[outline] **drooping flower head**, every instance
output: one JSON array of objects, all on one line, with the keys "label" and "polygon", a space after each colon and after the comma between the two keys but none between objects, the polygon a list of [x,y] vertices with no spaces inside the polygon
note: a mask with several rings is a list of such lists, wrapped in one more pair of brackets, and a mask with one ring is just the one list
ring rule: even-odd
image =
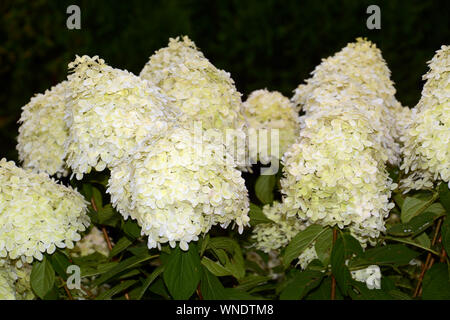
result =
[{"label": "drooping flower head", "polygon": [[419,189],[433,187],[434,181],[442,181],[450,184],[450,46],[442,46],[429,63],[430,69],[428,73],[423,77],[426,82],[423,89],[421,98],[419,102],[412,111],[410,124],[407,129],[403,139],[404,145],[402,150],[404,158],[401,168],[409,175],[401,181],[401,185],[405,192],[411,189]]},{"label": "drooping flower head", "polygon": [[58,184],[44,173],[38,174],[15,166],[14,162],[4,159],[0,161],[0,258],[19,259],[17,265],[20,266],[21,262],[30,263],[35,259],[41,260],[44,252],[51,254],[57,248],[73,248],[74,242],[80,240],[79,232],[83,232],[90,222],[86,212],[87,204],[83,197],[76,191],[71,188]]},{"label": "drooping flower head", "polygon": [[332,226],[336,225],[340,228],[349,227],[354,233],[359,234],[364,241],[370,241],[378,237],[380,232],[385,231],[384,220],[393,205],[389,203],[391,191],[396,186],[389,177],[384,164],[387,157],[383,152],[383,148],[372,138],[374,130],[371,126],[370,122],[359,109],[348,106],[341,108],[326,108],[300,118],[301,124],[300,137],[298,141],[290,147],[283,157],[284,173],[281,183],[284,204],[290,208],[287,212],[288,216],[295,215],[312,223]]},{"label": "drooping flower head", "polygon": [[392,164],[398,164],[400,159],[399,131],[396,124],[396,113],[403,108],[394,96],[396,91],[390,78],[390,71],[378,48],[372,42],[359,38],[355,42],[349,44],[336,54],[322,61],[312,73],[312,77],[296,89],[292,101],[303,109],[308,114],[325,107],[327,108],[335,106],[339,107],[343,105],[356,105],[365,113],[373,125],[378,142],[385,148],[388,155],[388,161]]},{"label": "drooping flower head", "polygon": [[51,175],[66,175],[68,171],[64,161],[65,152],[64,149],[64,144],[68,134],[68,129],[64,120],[65,108],[65,98],[68,82],[64,81],[48,90],[43,94],[39,94],[33,97],[22,109],[22,114],[19,121],[20,123],[17,149],[19,153],[19,159],[22,161],[25,168],[30,168],[38,172],[45,172]]},{"label": "drooping flower head", "polygon": [[204,129],[214,128],[223,131],[227,129],[242,129],[244,122],[241,112],[241,94],[237,91],[230,74],[217,68],[211,63],[188,37],[181,38],[170,38],[168,46],[155,52],[140,73],[140,77],[148,80],[162,89],[164,93],[175,99],[175,104],[183,113],[179,120],[185,122],[201,121]]},{"label": "drooping flower head", "polygon": [[168,107],[169,101],[160,91],[157,87],[125,70],[115,69],[105,64],[104,60],[97,57],[77,56],[76,60],[70,63],[69,67],[73,72],[69,77],[69,84],[70,96],[67,104],[66,119],[69,130],[69,135],[66,146],[67,162],[78,179],[81,179],[84,173],[89,173],[93,167],[98,171],[115,165],[125,157],[148,135],[155,135],[164,134],[169,122],[175,119],[173,115],[175,109]]},{"label": "drooping flower head", "polygon": [[240,233],[248,223],[249,202],[244,181],[239,171],[234,169],[233,158],[226,155],[224,145],[218,142],[215,135],[204,134],[202,140],[197,140],[194,131],[179,127],[173,129],[165,136],[157,140],[142,144],[141,148],[128,159],[112,170],[108,190],[113,204],[126,219],[130,217],[137,220],[142,229],[142,233],[148,236],[148,247],[153,248],[167,242],[174,247],[178,241],[182,249],[187,250],[189,241],[196,241],[201,233],[206,233],[213,225],[220,224],[224,229],[232,222],[238,225]]},{"label": "drooping flower head", "polygon": [[[259,130],[268,130],[265,139],[258,139],[258,144],[248,146],[251,148],[256,148],[256,150],[250,150],[250,154],[256,154],[261,162],[265,163],[269,162],[272,154],[271,149],[274,144],[278,144],[279,153],[274,156],[279,160],[281,157],[290,145],[295,141],[299,134],[299,129],[298,112],[288,98],[276,91],[269,91],[264,89],[252,92],[243,104],[243,111],[249,128],[254,130],[255,134],[259,134]],[[278,141],[271,141],[271,130],[278,130]]]}]

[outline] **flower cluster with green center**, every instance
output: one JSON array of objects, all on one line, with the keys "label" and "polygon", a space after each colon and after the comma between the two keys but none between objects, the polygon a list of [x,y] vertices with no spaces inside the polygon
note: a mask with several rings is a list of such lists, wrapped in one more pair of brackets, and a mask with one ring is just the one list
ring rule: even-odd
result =
[{"label": "flower cluster with green center", "polygon": [[241,95],[236,89],[234,82],[229,73],[218,69],[211,63],[188,37],[170,39],[168,47],[163,48],[154,53],[140,73],[140,77],[147,80],[160,87],[164,93],[175,100],[174,104],[181,111],[180,122],[186,122],[201,121],[203,128],[208,129],[212,128],[221,130],[223,132],[228,129],[241,130],[245,124],[241,110]]},{"label": "flower cluster with green center", "polygon": [[148,235],[148,248],[160,247],[160,244],[168,242],[173,248],[179,241],[181,249],[187,250],[189,242],[198,240],[200,234],[208,232],[212,226],[218,224],[225,229],[233,221],[239,228],[240,233],[248,223],[249,203],[246,186],[240,172],[234,168],[233,157],[225,152],[225,146],[217,141],[215,136],[204,132],[202,140],[198,140],[193,130],[177,127],[158,140],[150,140],[145,143],[125,161],[111,170],[111,176],[108,191],[111,195],[111,202],[125,218],[136,219],[141,228],[143,234]]},{"label": "flower cluster with green center", "polygon": [[404,158],[401,167],[408,176],[401,181],[401,186],[406,192],[412,189],[432,188],[435,181],[442,181],[450,185],[450,46],[443,46],[436,53],[429,63],[430,71],[422,77],[426,82],[423,89],[421,99],[412,112],[412,118],[403,138],[404,146],[402,150]]},{"label": "flower cluster with green center", "polygon": [[[249,154],[257,157],[257,159],[251,159],[252,163],[259,159],[262,163],[266,164],[274,157],[279,160],[289,146],[294,143],[299,133],[298,111],[287,97],[276,91],[269,91],[265,89],[253,91],[243,104],[243,112],[247,122],[248,128],[253,130],[253,133],[257,135],[257,143],[249,145]],[[271,130],[278,130],[278,141],[272,141],[271,136]],[[271,150],[275,143],[278,145],[278,153],[273,155]],[[259,130],[266,130],[264,138],[259,139]]]},{"label": "flower cluster with green center", "polygon": [[115,69],[105,64],[104,60],[97,57],[77,56],[76,60],[70,63],[69,67],[73,73],[69,75],[69,95],[66,110],[66,118],[69,134],[66,145],[67,163],[79,180],[93,168],[98,171],[102,171],[106,167],[110,168],[118,163],[138,146],[148,135],[162,135],[176,117],[174,108],[167,106],[171,102],[157,87],[125,70]]},{"label": "flower cluster with green center", "polygon": [[17,149],[19,154],[19,158],[23,163],[23,167],[32,169],[38,172],[45,172],[51,175],[67,175],[68,171],[64,159],[65,155],[64,144],[68,135],[68,129],[64,119],[65,111],[65,98],[68,82],[64,81],[48,90],[43,94],[39,94],[32,98],[30,102],[23,107],[22,116],[21,114]]},{"label": "flower cluster with green center", "polygon": [[0,258],[8,258],[12,260],[18,260],[16,264],[19,268],[22,263],[31,263],[34,259],[41,260],[45,252],[52,254],[57,248],[73,248],[74,242],[81,239],[79,232],[83,232],[90,223],[87,213],[87,204],[83,197],[74,189],[58,184],[44,173],[39,174],[15,166],[14,162],[3,159],[0,162]]}]

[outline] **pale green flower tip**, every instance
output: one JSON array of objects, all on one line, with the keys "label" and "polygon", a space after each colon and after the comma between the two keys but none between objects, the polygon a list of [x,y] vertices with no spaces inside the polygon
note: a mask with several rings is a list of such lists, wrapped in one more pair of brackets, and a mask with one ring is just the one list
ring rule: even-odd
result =
[{"label": "pale green flower tip", "polygon": [[181,38],[170,39],[168,46],[155,52],[151,57],[140,73],[140,77],[149,81],[161,88],[166,95],[172,98],[176,109],[180,112],[179,121],[189,123],[196,121],[200,121],[205,129],[215,128],[224,131],[228,129],[243,129],[245,122],[241,110],[241,94],[237,91],[233,80],[227,72],[217,69],[202,53],[187,36]]}]

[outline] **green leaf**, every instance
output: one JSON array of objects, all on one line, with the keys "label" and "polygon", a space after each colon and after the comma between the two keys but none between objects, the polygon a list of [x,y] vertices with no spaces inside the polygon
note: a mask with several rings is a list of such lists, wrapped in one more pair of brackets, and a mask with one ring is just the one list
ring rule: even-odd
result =
[{"label": "green leaf", "polygon": [[426,233],[422,233],[411,240],[415,241],[418,244],[426,248],[431,248],[431,241],[429,237]]},{"label": "green leaf", "polygon": [[[245,275],[245,264],[241,249],[238,243],[234,240],[229,238],[223,237],[217,237],[215,238],[210,238],[207,248],[211,249],[217,257],[224,268],[231,272],[231,274],[237,279],[242,279]],[[231,258],[228,257],[224,250],[231,254]]]},{"label": "green leaf", "polygon": [[385,265],[396,266],[407,265],[413,259],[417,257],[420,253],[413,250],[404,245],[400,244],[390,244],[383,246],[369,249],[357,256],[354,260],[350,261],[349,265],[351,268],[358,267],[363,267],[371,265]]},{"label": "green leaf", "polygon": [[275,186],[276,182],[276,176],[274,175],[262,175],[257,178],[255,186],[255,192],[258,199],[264,204],[269,204],[273,202],[274,195],[273,194],[273,190]]},{"label": "green leaf", "polygon": [[262,298],[258,297],[256,297],[244,291],[236,289],[237,288],[226,288],[224,289],[225,295],[225,299],[228,300],[262,300]]},{"label": "green leaf", "polygon": [[450,192],[449,187],[447,183],[442,182],[439,186],[439,198],[441,203],[446,210],[449,215],[450,213]]},{"label": "green leaf", "polygon": [[440,203],[434,203],[426,208],[422,213],[418,215],[413,217],[409,222],[404,223],[395,225],[388,229],[386,233],[396,236],[416,236],[424,231],[433,224],[435,220],[445,215],[445,210]]},{"label": "green leaf", "polygon": [[391,289],[393,290],[388,291],[388,294],[393,298],[396,300],[412,300],[412,298],[408,295],[405,293],[401,291],[396,289]]},{"label": "green leaf", "polygon": [[47,295],[53,287],[55,282],[55,272],[49,260],[44,255],[42,261],[35,261],[33,265],[32,271],[30,277],[31,286],[36,295],[42,299]]},{"label": "green leaf", "polygon": [[[306,300],[330,300],[331,298],[331,284],[332,280],[331,277],[328,277],[324,279],[323,280],[319,286],[311,291],[306,297]],[[338,288],[336,288],[336,292],[335,299],[337,300],[341,300],[344,298],[343,297]]]},{"label": "green leaf", "polygon": [[319,271],[304,271],[296,274],[294,278],[289,281],[289,283],[282,292],[280,296],[280,300],[299,300],[301,299],[320,284],[325,274]]},{"label": "green leaf", "polygon": [[235,287],[238,290],[247,291],[254,288],[254,287],[267,283],[267,281],[271,280],[273,278],[270,276],[251,275],[241,280],[239,285]]},{"label": "green leaf", "polygon": [[218,276],[228,276],[232,274],[232,272],[228,269],[223,266],[218,262],[216,262],[212,260],[207,257],[203,257],[201,261],[202,265],[206,267],[213,275]]},{"label": "green leaf", "polygon": [[349,258],[354,254],[359,255],[363,252],[359,242],[354,238],[348,234],[344,234],[338,238],[333,247],[331,254],[330,260],[332,268],[332,272],[340,289],[343,294],[346,294],[352,281],[351,273],[346,265],[345,261]]},{"label": "green leaf", "polygon": [[203,297],[206,300],[224,300],[226,297],[225,291],[223,286],[217,277],[215,276],[205,268],[203,270],[201,280],[201,284],[200,286]]},{"label": "green leaf", "polygon": [[148,288],[161,273],[163,273],[164,269],[164,266],[162,265],[158,267],[145,279],[143,284],[136,293],[136,294],[132,296],[133,299],[140,300],[143,296]]},{"label": "green leaf", "polygon": [[112,204],[108,204],[98,209],[98,216],[99,222],[100,224],[109,226],[114,227],[118,226],[121,220],[121,216],[115,211],[111,205]]},{"label": "green leaf", "polygon": [[250,209],[249,213],[250,221],[251,226],[253,227],[259,224],[266,223],[273,223],[273,221],[267,218],[260,207],[252,203],[250,205]]},{"label": "green leaf", "polygon": [[425,300],[450,300],[450,283],[448,266],[443,263],[436,263],[427,271],[423,280],[423,285],[422,298]]},{"label": "green leaf", "polygon": [[99,285],[107,281],[118,274],[124,271],[134,267],[157,256],[152,256],[148,254],[141,256],[134,256],[120,262],[115,266],[107,271],[100,277],[95,280],[94,279],[93,285]]},{"label": "green leaf", "polygon": [[139,280],[127,280],[122,282],[110,289],[102,293],[94,299],[97,300],[106,300],[111,298],[115,295],[125,290],[136,283]]},{"label": "green leaf", "polygon": [[103,207],[103,203],[102,196],[101,192],[96,187],[92,186],[92,196],[94,200],[96,206],[98,210]]},{"label": "green leaf", "polygon": [[427,200],[417,198],[415,197],[406,197],[403,204],[401,211],[401,219],[402,223],[406,223],[408,222],[414,217],[420,214],[421,213],[428,207],[433,203],[436,198],[436,195],[434,195],[429,199],[425,199]]},{"label": "green leaf", "polygon": [[121,237],[118,242],[115,244],[110,252],[109,256],[112,257],[116,256],[119,253],[127,249],[133,242],[126,237]]},{"label": "green leaf", "polygon": [[329,228],[327,228],[324,232],[319,235],[315,243],[315,249],[318,257],[321,262],[325,265],[327,265],[331,254],[332,246],[333,231]]},{"label": "green leaf", "polygon": [[283,262],[285,267],[288,267],[293,260],[295,259],[308,247],[324,232],[325,232],[326,228],[318,225],[312,225],[301,231],[293,238],[292,238],[289,244],[286,248],[283,257]]},{"label": "green leaf", "polygon": [[137,222],[130,219],[128,219],[124,224],[123,229],[125,234],[129,236],[132,239],[137,239],[141,234],[141,229]]},{"label": "green leaf", "polygon": [[349,290],[349,295],[355,300],[393,300],[391,299],[394,298],[384,291],[379,289],[368,289],[365,283],[364,282],[352,281],[352,289]]},{"label": "green leaf", "polygon": [[67,280],[68,276],[67,275],[67,269],[71,264],[68,257],[63,253],[58,250],[57,249],[49,258],[52,266],[56,273],[65,280]]},{"label": "green leaf", "polygon": [[450,217],[446,217],[443,222],[441,229],[442,240],[442,244],[448,256],[450,256]]},{"label": "green leaf", "polygon": [[393,198],[395,202],[400,209],[401,210],[403,206],[405,200],[401,194],[399,193],[395,193],[393,196]]},{"label": "green leaf", "polygon": [[199,251],[200,256],[204,256],[203,255],[208,245],[210,239],[210,235],[208,234],[207,233],[204,237],[199,239],[199,241],[200,253]]},{"label": "green leaf", "polygon": [[168,300],[171,299],[169,292],[168,292],[166,287],[162,278],[158,278],[153,282],[155,283],[151,284],[148,290]]},{"label": "green leaf", "polygon": [[169,292],[175,300],[184,300],[189,299],[194,292],[200,280],[201,274],[201,268],[202,268],[196,244],[191,242],[188,251],[184,252],[178,247],[172,251],[163,274],[163,278]]}]

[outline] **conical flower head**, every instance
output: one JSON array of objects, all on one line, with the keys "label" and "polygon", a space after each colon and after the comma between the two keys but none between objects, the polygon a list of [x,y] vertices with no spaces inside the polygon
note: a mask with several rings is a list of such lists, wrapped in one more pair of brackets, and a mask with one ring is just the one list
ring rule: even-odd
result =
[{"label": "conical flower head", "polygon": [[176,117],[173,113],[174,109],[168,107],[169,101],[160,91],[157,87],[125,70],[115,69],[105,64],[104,60],[97,57],[77,56],[76,60],[68,65],[73,72],[69,77],[69,83],[70,96],[67,104],[66,119],[69,130],[69,136],[66,144],[67,162],[78,179],[81,179],[84,173],[89,173],[93,167],[98,171],[114,166],[130,153],[148,135],[156,136],[162,134]]},{"label": "conical flower head", "polygon": [[215,128],[224,131],[228,129],[241,129],[245,125],[241,111],[241,95],[236,89],[234,82],[231,78],[229,73],[218,69],[211,63],[187,36],[181,38],[170,39],[168,47],[160,49],[151,56],[149,61],[144,67],[140,74],[141,78],[146,79],[158,86],[169,96],[174,98],[176,107],[183,113],[179,121],[188,122],[200,121],[205,129]]},{"label": "conical flower head", "polygon": [[404,146],[402,150],[404,158],[401,168],[409,175],[401,182],[403,190],[428,188],[433,187],[434,182],[438,181],[442,181],[450,184],[450,46],[442,46],[429,63],[430,71],[423,77],[426,82],[423,89],[420,101],[412,111],[411,116],[412,118],[403,138]]},{"label": "conical flower head", "polygon": [[156,141],[143,144],[139,150],[128,159],[112,170],[108,191],[111,195],[111,202],[125,218],[132,217],[142,228],[142,233],[148,236],[148,248],[160,247],[161,243],[169,242],[172,247],[178,242],[183,250],[187,250],[189,241],[196,241],[200,234],[208,232],[211,227],[218,224],[225,228],[231,223],[236,223],[241,233],[244,226],[248,225],[249,202],[245,183],[239,171],[234,168],[233,159],[224,153],[225,146],[215,140],[216,136],[204,134],[202,140],[198,140],[192,131],[180,127],[174,129],[167,135]]}]

